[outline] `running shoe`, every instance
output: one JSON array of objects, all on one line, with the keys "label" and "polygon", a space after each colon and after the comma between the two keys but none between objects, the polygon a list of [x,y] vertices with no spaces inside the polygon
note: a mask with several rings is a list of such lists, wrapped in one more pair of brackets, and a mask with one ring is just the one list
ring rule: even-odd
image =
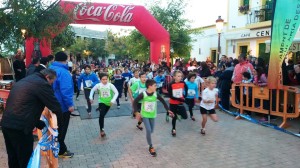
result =
[{"label": "running shoe", "polygon": [[171,133],[174,138],[176,135],[176,130],[174,129],[172,129]]},{"label": "running shoe", "polygon": [[195,121],[194,115],[193,117],[192,115],[191,120]]},{"label": "running shoe", "polygon": [[117,108],[120,109],[120,105],[118,105]]},{"label": "running shoe", "polygon": [[101,132],[100,130],[100,135],[101,137],[105,137],[106,135],[105,131],[103,129]]},{"label": "running shoe", "polygon": [[149,152],[152,157],[156,157],[157,155],[157,153],[156,153],[154,148],[153,147],[149,147]]},{"label": "running shoe", "polygon": [[74,155],[74,153],[69,152],[71,151],[66,151],[65,153],[57,155],[61,158],[72,158]]},{"label": "running shoe", "polygon": [[79,101],[79,98],[76,98],[76,101]]},{"label": "running shoe", "polygon": [[125,97],[125,101],[128,101],[128,99],[129,98]]},{"label": "running shoe", "polygon": [[88,112],[88,116],[91,117],[91,112]]},{"label": "running shoe", "polygon": [[141,131],[143,130],[143,127],[137,124],[136,127],[138,129]]},{"label": "running shoe", "polygon": [[203,127],[200,132],[202,135],[205,135],[205,129]]}]

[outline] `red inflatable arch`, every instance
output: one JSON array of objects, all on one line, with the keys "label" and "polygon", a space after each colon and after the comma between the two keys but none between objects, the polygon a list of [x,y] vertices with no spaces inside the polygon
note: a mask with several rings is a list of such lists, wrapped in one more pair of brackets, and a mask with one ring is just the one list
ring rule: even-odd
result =
[{"label": "red inflatable arch", "polygon": [[[169,65],[170,47],[170,37],[168,32],[149,12],[146,8],[142,6],[130,5],[108,4],[104,3],[87,3],[79,2],[61,1],[60,5],[66,13],[72,12],[73,14],[75,24],[89,24],[110,25],[131,26],[135,26],[140,32],[150,43],[150,60],[157,64],[164,58]],[[33,43],[34,39],[30,38],[26,40],[26,58],[31,58],[33,50]],[[42,55],[46,56],[51,53],[51,44],[41,44],[40,47]],[[26,64],[29,65],[31,59],[27,59]]]}]

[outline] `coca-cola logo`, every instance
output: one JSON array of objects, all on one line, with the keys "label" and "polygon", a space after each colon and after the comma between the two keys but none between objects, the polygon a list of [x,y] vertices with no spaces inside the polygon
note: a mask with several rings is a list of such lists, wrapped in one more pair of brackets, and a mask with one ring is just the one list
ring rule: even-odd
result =
[{"label": "coca-cola logo", "polygon": [[[129,12],[134,8],[134,6],[126,5],[119,5],[113,4],[106,6],[96,6],[85,3],[79,3],[75,8],[73,13],[75,21],[76,20],[91,20],[95,21],[100,22],[102,17],[103,17],[103,21],[123,22],[128,23],[132,21],[133,13]],[[118,10],[118,8],[122,8],[122,10]]]}]

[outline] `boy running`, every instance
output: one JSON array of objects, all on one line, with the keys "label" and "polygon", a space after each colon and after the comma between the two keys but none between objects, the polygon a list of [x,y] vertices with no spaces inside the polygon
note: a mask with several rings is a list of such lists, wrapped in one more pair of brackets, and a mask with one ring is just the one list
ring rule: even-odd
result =
[{"label": "boy running", "polygon": [[[156,92],[156,82],[151,79],[147,79],[146,84],[147,90],[141,93],[134,99],[133,106],[134,107],[135,115],[138,121],[143,120],[146,130],[146,136],[147,142],[149,146],[149,153],[154,157],[157,155],[154,148],[152,143],[151,134],[154,131],[155,119],[157,115],[157,99],[163,104],[167,112],[171,116],[175,115],[169,110],[169,109],[166,103],[162,97]],[[142,102],[141,108],[141,112],[139,114],[138,106],[140,103],[138,102]]]},{"label": "boy running", "polygon": [[[133,106],[133,102],[136,97],[141,93],[145,91],[146,91],[146,84],[145,86],[146,78],[146,74],[143,72],[142,71],[139,75],[140,79],[141,80],[136,82],[130,87],[129,91],[129,95]],[[141,127],[142,120],[139,120],[138,124],[136,126],[138,129],[142,131],[143,129],[142,125]],[[138,109],[136,110],[140,112],[141,108],[141,100],[138,104]],[[135,112],[134,110],[133,112]]]}]

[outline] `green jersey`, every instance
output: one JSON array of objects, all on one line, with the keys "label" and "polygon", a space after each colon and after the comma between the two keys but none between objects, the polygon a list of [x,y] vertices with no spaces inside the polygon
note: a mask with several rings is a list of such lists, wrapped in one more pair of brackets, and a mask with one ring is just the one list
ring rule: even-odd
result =
[{"label": "green jersey", "polygon": [[145,90],[143,93],[143,96],[141,110],[141,114],[143,118],[156,118],[157,112],[157,93],[155,92],[152,96],[148,96]]}]

